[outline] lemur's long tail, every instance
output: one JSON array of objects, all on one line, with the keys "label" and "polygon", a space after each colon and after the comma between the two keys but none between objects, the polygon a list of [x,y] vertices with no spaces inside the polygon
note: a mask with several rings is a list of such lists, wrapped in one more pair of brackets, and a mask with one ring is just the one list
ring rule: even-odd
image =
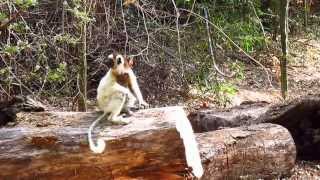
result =
[{"label": "lemur's long tail", "polygon": [[92,132],[97,123],[98,123],[105,117],[107,113],[103,113],[102,115],[98,117],[99,118],[95,120],[90,126],[88,132],[88,136],[89,146],[91,150],[95,153],[101,153],[105,150],[106,144],[103,139],[97,138],[97,144],[94,143],[92,137]]}]

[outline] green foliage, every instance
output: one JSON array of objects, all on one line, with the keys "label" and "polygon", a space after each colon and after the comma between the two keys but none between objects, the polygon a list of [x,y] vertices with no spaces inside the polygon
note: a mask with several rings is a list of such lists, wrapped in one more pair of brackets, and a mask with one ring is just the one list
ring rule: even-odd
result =
[{"label": "green foliage", "polygon": [[[243,49],[247,52],[252,52],[264,48],[266,44],[264,43],[266,42],[259,23],[256,19],[256,17],[249,13],[252,11],[244,12],[239,12],[237,9],[229,10],[210,12],[214,15],[210,20],[220,27],[225,33]],[[230,42],[225,40],[226,39],[222,36],[218,34],[218,38],[219,44],[224,44],[227,48],[231,48],[232,46]],[[243,13],[248,15],[246,17]]]},{"label": "green foliage", "polygon": [[37,5],[38,3],[38,1],[36,0],[14,0],[14,3],[21,7],[26,9]]},{"label": "green foliage", "polygon": [[18,33],[26,33],[28,29],[29,30],[31,29],[23,22],[17,22],[15,23],[14,23],[10,25],[10,29],[13,30]]},{"label": "green foliage", "polygon": [[4,67],[0,69],[0,75],[1,77],[5,77],[9,76],[10,72],[10,67]]},{"label": "green foliage", "polygon": [[[188,76],[189,78],[200,91],[203,94],[207,94],[207,93],[216,95],[215,96],[216,102],[221,106],[227,106],[231,99],[236,93],[237,91],[237,87],[226,80],[225,79],[217,78],[216,74],[212,73],[213,71],[211,67],[212,67],[212,63],[211,59],[207,56],[205,57],[200,57],[198,61],[197,59],[195,62],[197,66],[197,71],[192,73]],[[230,70],[235,73],[235,79],[239,80],[240,81],[244,79],[244,67],[243,63],[237,62],[235,62],[230,64]],[[202,47],[205,47],[204,43]],[[201,47],[201,46],[200,44],[199,47]]]},{"label": "green foliage", "polygon": [[216,95],[216,97],[215,95],[216,100],[220,106],[226,107],[227,105],[231,103],[231,98],[237,93],[237,89],[234,85],[227,82],[220,82],[222,83],[218,83],[214,88],[214,91]]},{"label": "green foliage", "polygon": [[70,34],[59,34],[55,36],[54,35],[54,40],[56,43],[60,43],[62,44],[64,43],[74,46],[79,42],[79,38],[74,37]]},{"label": "green foliage", "polygon": [[48,75],[47,80],[48,78],[48,82],[55,83],[62,83],[66,81],[66,63],[60,63],[58,67],[59,68],[53,69],[49,69]]},{"label": "green foliage", "polygon": [[2,21],[8,18],[8,17],[5,13],[1,12],[0,13],[0,21]]},{"label": "green foliage", "polygon": [[12,72],[12,67],[8,66],[9,67],[4,67],[0,68],[0,82],[4,84],[1,85],[6,86],[13,80],[13,78],[10,74],[11,70]]},{"label": "green foliage", "polygon": [[45,42],[41,42],[41,40],[37,45],[36,50],[37,54],[36,52],[37,62],[38,62],[42,64],[46,64],[48,60],[48,58],[46,54],[46,50],[48,47],[48,46]]},{"label": "green foliage", "polygon": [[245,35],[243,36],[239,36],[239,38],[240,42],[239,42],[241,47],[247,52],[252,52],[256,49],[260,49],[260,48],[264,47],[264,42],[265,44],[264,37],[251,35]]},{"label": "green foliage", "polygon": [[85,9],[87,8],[83,8],[87,6],[83,0],[72,0],[72,7],[68,6],[70,7],[67,6],[67,10],[71,12],[74,16],[75,17],[78,19],[80,24],[85,24],[96,21],[94,17],[90,17],[90,12]]},{"label": "green foliage", "polygon": [[241,81],[245,79],[244,68],[245,68],[244,63],[237,61],[231,63],[229,68],[230,68],[231,71],[235,73],[235,79],[239,81]]},{"label": "green foliage", "polygon": [[8,56],[12,56],[17,54],[21,51],[20,50],[19,46],[13,45],[5,45],[2,51],[1,52],[8,55]]},{"label": "green foliage", "polygon": [[193,4],[194,0],[175,0],[176,5],[179,7],[184,7],[182,6],[186,7],[191,6]]},{"label": "green foliage", "polygon": [[16,44],[18,45],[5,45],[0,52],[5,54],[9,56],[13,56],[18,54],[23,50],[27,48],[28,48],[32,47],[28,43],[23,41],[20,41]]},{"label": "green foliage", "polygon": [[81,10],[78,8],[72,8],[74,9],[69,9],[74,15],[77,19],[79,19],[81,23],[87,23],[95,21],[95,19],[90,17],[88,13],[89,12],[85,12]]}]

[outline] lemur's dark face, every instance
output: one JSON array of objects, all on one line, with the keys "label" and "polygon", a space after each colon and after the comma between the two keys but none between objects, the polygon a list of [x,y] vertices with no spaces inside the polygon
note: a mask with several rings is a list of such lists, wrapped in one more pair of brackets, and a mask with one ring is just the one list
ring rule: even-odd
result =
[{"label": "lemur's dark face", "polygon": [[113,53],[108,56],[108,59],[107,66],[112,69],[113,72],[117,74],[125,74],[128,70],[132,68],[133,64],[133,60],[129,58],[127,58],[122,55],[117,53]]}]

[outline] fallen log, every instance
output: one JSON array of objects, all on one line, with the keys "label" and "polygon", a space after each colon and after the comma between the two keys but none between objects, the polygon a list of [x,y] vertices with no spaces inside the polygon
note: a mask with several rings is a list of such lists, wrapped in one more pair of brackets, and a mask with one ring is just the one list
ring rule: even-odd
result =
[{"label": "fallen log", "polygon": [[221,179],[240,179],[241,177],[247,179],[273,179],[290,175],[291,171],[295,164],[296,154],[296,150],[294,142],[288,130],[279,125],[271,124],[261,124],[245,127],[229,128],[215,131],[197,134],[197,139],[201,156],[205,171],[202,180]]},{"label": "fallen log", "polygon": [[[97,117],[97,113],[75,113],[69,112],[59,113],[47,112],[18,114],[18,124],[13,128],[3,128],[0,132],[0,179],[36,179],[115,179],[128,179],[132,178],[151,179],[183,179],[191,171],[187,169],[190,165],[196,174],[201,174],[201,166],[195,143],[192,136],[192,132],[182,108],[176,107],[137,111],[129,120],[131,124],[124,126],[113,126],[99,125],[106,128],[98,135],[106,140],[107,146],[103,154],[93,154],[88,147],[87,136],[87,129],[91,122]],[[236,128],[196,134],[197,139],[201,154],[201,160],[205,168],[204,179],[217,178],[247,176],[254,174],[258,177],[266,177],[284,175],[288,173],[294,161],[295,156],[294,145],[287,130],[278,126],[269,124],[243,128]],[[188,134],[189,137],[182,135],[184,140],[180,139],[181,134]],[[275,164],[279,166],[270,166]]]},{"label": "fallen log", "polygon": [[99,137],[104,139],[107,145],[104,153],[100,154],[96,154],[92,153],[88,146],[87,137],[87,130],[89,126],[97,117],[97,113],[52,113],[48,112],[38,113],[19,114],[18,125],[13,128],[2,128],[0,131],[0,179],[113,179],[128,179],[132,178],[153,179],[157,177],[165,179],[180,179],[192,169],[194,174],[199,177],[202,175],[202,166],[194,135],[190,124],[182,108],[178,107],[151,109],[139,111],[127,119],[130,123],[124,126],[112,126],[100,125],[105,128],[100,130]]},{"label": "fallen log", "polygon": [[227,127],[245,126],[262,123],[269,123],[278,124],[288,129],[294,139],[297,149],[297,155],[299,159],[306,160],[320,160],[320,154],[320,95],[311,95],[299,99],[293,100],[289,102],[272,106],[267,103],[258,102],[258,103],[244,104],[230,109],[222,110],[202,110],[190,113],[188,117],[193,127],[195,132],[205,132]]}]

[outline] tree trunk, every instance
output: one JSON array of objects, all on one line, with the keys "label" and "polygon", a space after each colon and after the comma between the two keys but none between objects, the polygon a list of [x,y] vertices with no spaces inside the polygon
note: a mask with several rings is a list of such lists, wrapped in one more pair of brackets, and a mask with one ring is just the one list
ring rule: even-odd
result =
[{"label": "tree trunk", "polygon": [[304,26],[306,31],[308,23],[308,18],[310,10],[309,4],[308,0],[304,0]]},{"label": "tree trunk", "polygon": [[287,88],[288,84],[287,79],[287,61],[288,41],[288,17],[289,1],[291,0],[280,0],[280,22],[281,36],[282,56],[280,63],[281,79],[281,89],[282,97],[285,99],[287,95]]},{"label": "tree trunk", "polygon": [[[87,111],[87,102],[86,104],[87,98],[87,57],[86,59],[87,43],[86,39],[87,31],[87,22],[83,21],[82,23],[81,21],[81,38],[80,36],[81,42],[80,62],[79,73],[79,77],[78,81],[79,87],[79,96],[80,96],[78,100],[78,110],[81,111]],[[86,12],[87,14],[86,1],[87,0],[84,0],[83,5],[84,3],[84,12]]]},{"label": "tree trunk", "polygon": [[198,176],[202,176],[202,166],[194,135],[190,124],[182,108],[176,107],[167,108],[151,109],[136,112],[126,120],[130,121],[129,125],[112,127],[104,125],[100,125],[105,129],[100,129],[99,137],[104,139],[107,145],[104,153],[100,154],[96,154],[92,153],[88,146],[87,139],[87,134],[88,126],[97,118],[96,113],[73,113],[69,112],[61,113],[38,113],[18,114],[19,124],[13,128],[5,128],[0,131],[0,179],[113,179],[121,178],[125,179],[136,178],[153,179],[156,177],[162,177],[166,179],[182,178],[188,171],[188,167],[192,167],[194,174]]},{"label": "tree trunk", "polygon": [[281,126],[272,124],[260,124],[247,127],[233,128],[198,134],[197,139],[199,146],[202,159],[205,169],[203,180],[238,179],[241,177],[245,177],[245,179],[273,179],[289,175],[295,164],[296,154],[296,150],[294,142],[288,130]]}]

